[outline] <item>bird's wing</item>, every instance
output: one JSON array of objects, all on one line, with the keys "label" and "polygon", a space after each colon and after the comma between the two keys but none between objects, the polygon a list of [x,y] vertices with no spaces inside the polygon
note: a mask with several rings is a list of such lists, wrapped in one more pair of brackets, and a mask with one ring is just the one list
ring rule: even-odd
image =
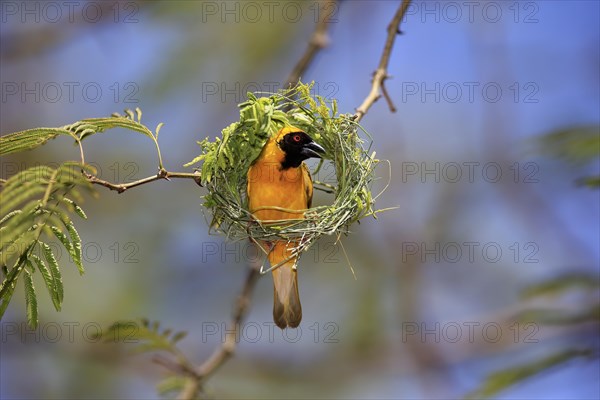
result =
[{"label": "bird's wing", "polygon": [[310,208],[312,204],[313,190],[313,185],[311,175],[308,166],[304,163],[301,164],[303,176],[303,180],[305,184],[306,188],[305,187],[307,199],[307,207],[305,208]]}]

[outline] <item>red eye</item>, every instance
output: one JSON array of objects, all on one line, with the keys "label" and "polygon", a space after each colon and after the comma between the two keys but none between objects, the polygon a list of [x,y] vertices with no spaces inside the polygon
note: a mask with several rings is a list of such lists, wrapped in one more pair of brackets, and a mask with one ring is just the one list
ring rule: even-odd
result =
[{"label": "red eye", "polygon": [[293,140],[296,142],[300,142],[301,140],[301,136],[297,134],[293,136]]}]

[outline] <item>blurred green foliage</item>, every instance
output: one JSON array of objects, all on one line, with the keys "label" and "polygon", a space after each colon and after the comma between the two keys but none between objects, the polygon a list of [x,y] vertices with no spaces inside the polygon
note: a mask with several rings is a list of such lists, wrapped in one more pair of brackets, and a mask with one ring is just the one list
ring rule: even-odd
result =
[{"label": "blurred green foliage", "polygon": [[[542,153],[556,157],[576,166],[583,166],[592,161],[600,158],[600,126],[576,126],[555,131],[542,136],[540,141]],[[600,187],[600,174],[597,175],[581,177],[578,181],[579,184],[594,188]]]},{"label": "blurred green foliage", "polygon": [[[569,348],[554,351],[552,354],[530,362],[505,369],[489,375],[479,388],[467,396],[468,399],[483,398],[489,398],[535,375],[543,373],[556,366],[577,357],[591,357],[596,358],[600,357],[600,348],[581,348],[581,346],[574,346]],[[522,295],[523,299],[532,299],[538,297],[556,297],[565,295],[578,290],[590,293],[596,293],[600,288],[600,282],[597,276],[577,273],[572,273],[529,286],[523,290]],[[515,320],[529,323],[533,322],[541,326],[561,325],[566,326],[585,323],[600,323],[600,300],[585,310],[570,310],[546,308],[542,309],[528,309],[515,316]]]}]

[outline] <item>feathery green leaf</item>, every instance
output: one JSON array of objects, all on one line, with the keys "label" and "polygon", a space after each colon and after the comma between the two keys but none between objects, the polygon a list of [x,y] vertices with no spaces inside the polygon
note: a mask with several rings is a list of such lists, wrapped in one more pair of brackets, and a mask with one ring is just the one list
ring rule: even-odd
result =
[{"label": "feathery green leaf", "polygon": [[74,201],[64,196],[63,201],[73,208],[74,212],[80,217],[84,219],[87,219],[87,216],[81,207],[77,205]]},{"label": "feathery green leaf", "polygon": [[22,210],[15,210],[7,214],[1,219],[0,220],[0,225],[4,224],[6,222],[11,218],[14,216],[19,214],[22,213]]},{"label": "feathery green leaf", "polygon": [[[42,276],[47,289],[54,306],[57,311],[61,311],[61,298],[59,297],[59,293],[62,293],[62,279],[60,275],[60,271],[58,271],[58,276],[56,281],[51,270],[47,267],[46,263],[42,260],[36,255],[32,254],[31,258],[35,263]],[[27,260],[28,264],[32,267],[34,267],[30,260]],[[57,287],[60,286],[60,289]]]},{"label": "feathery green leaf", "polygon": [[36,128],[8,134],[0,137],[0,155],[4,155],[33,149],[44,144],[49,140],[53,139],[60,135],[70,136],[71,135],[65,128]]},{"label": "feathery green leaf", "polygon": [[80,275],[83,275],[85,271],[82,260],[82,245],[80,237],[71,220],[63,220],[63,221],[71,239],[72,243],[71,247],[72,251],[71,255],[75,264],[78,268]]},{"label": "feathery green leaf", "polygon": [[20,256],[15,265],[6,275],[3,281],[0,285],[0,319],[2,318],[7,307],[11,299],[15,289],[17,280],[21,272],[25,269],[26,263],[26,255],[24,254]]},{"label": "feathery green leaf", "polygon": [[38,311],[37,300],[34,286],[32,277],[30,272],[26,268],[24,271],[24,281],[25,295],[27,315],[28,323],[32,328],[36,328],[38,324]]},{"label": "feathery green leaf", "polygon": [[69,240],[69,238],[63,233],[61,229],[53,225],[50,228],[56,237],[63,245],[69,254],[74,258],[73,253],[74,255],[74,251],[73,246]]},{"label": "feathery green leaf", "polygon": [[63,291],[62,278],[60,274],[59,266],[54,254],[51,248],[48,244],[40,242],[40,243],[44,257],[46,260],[53,277],[57,299],[60,305],[62,303],[64,294]]}]

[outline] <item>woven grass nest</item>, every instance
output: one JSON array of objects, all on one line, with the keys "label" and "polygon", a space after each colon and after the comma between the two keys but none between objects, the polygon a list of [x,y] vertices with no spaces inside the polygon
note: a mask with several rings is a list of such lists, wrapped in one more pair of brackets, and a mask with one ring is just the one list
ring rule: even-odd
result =
[{"label": "woven grass nest", "polygon": [[[371,190],[375,168],[379,162],[370,149],[372,141],[369,135],[353,120],[352,115],[338,114],[336,101],[327,101],[322,97],[311,93],[312,84],[299,83],[294,89],[275,93],[257,93],[266,97],[259,97],[251,93],[247,93],[248,100],[240,104],[240,120],[222,130],[222,136],[211,141],[207,138],[199,143],[203,153],[185,166],[201,163],[202,185],[209,191],[204,197],[204,206],[212,214],[211,230],[220,233],[233,240],[282,240],[295,241],[297,245],[294,250],[298,255],[307,249],[322,235],[339,235],[348,233],[350,225],[367,216],[375,216],[374,201],[377,196],[373,196]],[[306,211],[303,219],[267,223],[256,221],[247,209],[247,172],[252,162],[257,158],[268,138],[287,125],[293,125],[303,130],[326,149],[326,154],[313,171],[313,180],[325,163],[332,163],[335,169],[336,185],[326,185],[314,179],[315,189],[321,188],[334,194],[334,202],[330,205],[312,207]]]}]

